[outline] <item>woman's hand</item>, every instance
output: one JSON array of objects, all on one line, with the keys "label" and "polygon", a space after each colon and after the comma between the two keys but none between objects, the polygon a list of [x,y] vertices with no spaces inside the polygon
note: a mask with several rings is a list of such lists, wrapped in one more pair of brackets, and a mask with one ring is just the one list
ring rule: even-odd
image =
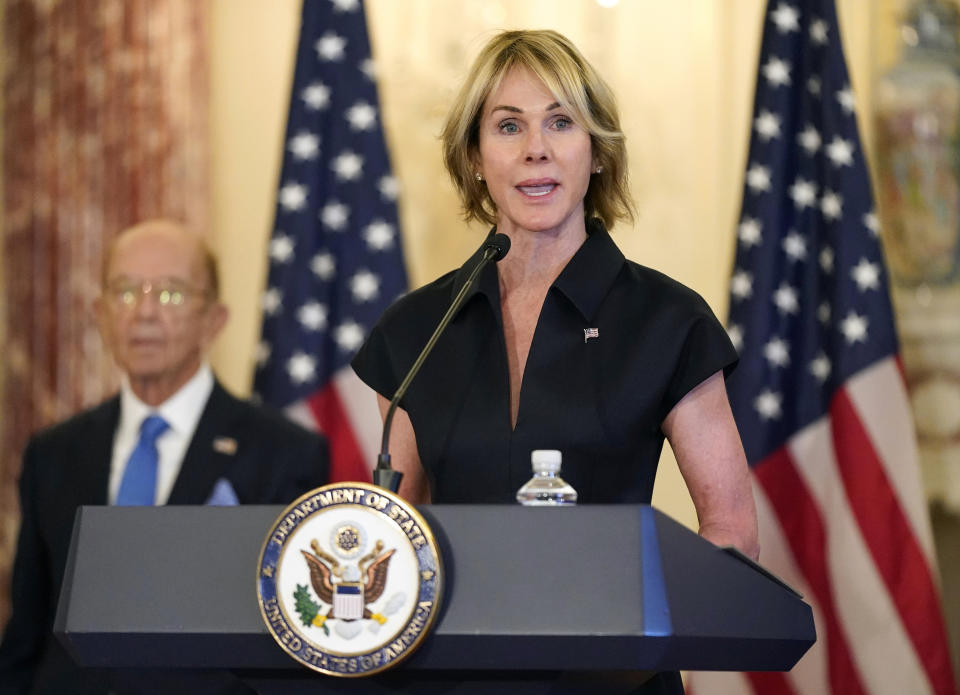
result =
[{"label": "woman's hand", "polygon": [[759,556],[757,517],[749,472],[743,448],[728,401],[722,372],[717,372],[689,392],[669,413],[662,424],[662,428],[675,454],[680,471],[690,492],[698,515],[700,535],[719,546],[732,545],[756,561]]},{"label": "woman's hand", "polygon": [[[431,498],[428,480],[420,462],[414,430],[408,414],[402,409],[398,407],[394,413],[389,441],[389,449],[392,467],[403,475],[398,494],[412,504],[430,504]],[[377,394],[378,405],[382,418],[386,417],[390,401],[381,395]]]}]

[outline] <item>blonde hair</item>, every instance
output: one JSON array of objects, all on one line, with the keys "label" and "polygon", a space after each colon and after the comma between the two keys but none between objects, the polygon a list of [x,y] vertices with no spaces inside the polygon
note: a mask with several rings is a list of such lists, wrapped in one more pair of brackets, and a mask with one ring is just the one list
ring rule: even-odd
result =
[{"label": "blonde hair", "polygon": [[620,219],[633,220],[634,209],[628,186],[626,147],[612,90],[568,39],[553,30],[523,30],[502,32],[487,43],[476,59],[448,114],[441,136],[444,162],[460,197],[465,219],[474,219],[490,224],[496,224],[496,206],[483,182],[476,179],[474,169],[479,150],[479,126],[485,101],[512,68],[526,67],[537,76],[562,106],[570,110],[575,121],[590,134],[593,162],[601,171],[592,175],[584,201],[585,217],[599,217],[609,228]]}]

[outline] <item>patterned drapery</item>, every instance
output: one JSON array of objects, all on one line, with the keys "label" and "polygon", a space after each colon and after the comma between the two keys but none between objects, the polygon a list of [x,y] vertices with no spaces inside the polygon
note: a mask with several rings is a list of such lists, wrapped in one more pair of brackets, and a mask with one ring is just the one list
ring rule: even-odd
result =
[{"label": "patterned drapery", "polygon": [[97,294],[102,251],[117,232],[136,221],[157,216],[180,218],[199,231],[208,229],[208,156],[207,3],[186,0],[6,0],[0,61],[3,66],[3,169],[2,276],[5,288],[2,340],[2,409],[0,417],[0,626],[7,620],[9,575],[19,518],[16,490],[21,453],[29,434],[102,399],[116,386],[116,376],[96,330],[90,303]]}]

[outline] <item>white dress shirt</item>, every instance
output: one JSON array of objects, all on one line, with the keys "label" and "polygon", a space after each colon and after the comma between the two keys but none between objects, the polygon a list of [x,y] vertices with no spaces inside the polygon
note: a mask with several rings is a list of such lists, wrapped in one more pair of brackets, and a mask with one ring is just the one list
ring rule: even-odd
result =
[{"label": "white dress shirt", "polygon": [[122,380],[120,398],[120,415],[117,429],[115,433],[109,481],[108,498],[110,504],[114,505],[127,462],[139,440],[141,424],[146,417],[153,414],[160,414],[170,427],[157,438],[158,461],[156,495],[154,503],[159,505],[166,504],[178,475],[185,455],[214,385],[213,373],[208,364],[204,363],[197,372],[180,390],[159,406],[154,408],[142,402],[132,391],[126,378]]}]

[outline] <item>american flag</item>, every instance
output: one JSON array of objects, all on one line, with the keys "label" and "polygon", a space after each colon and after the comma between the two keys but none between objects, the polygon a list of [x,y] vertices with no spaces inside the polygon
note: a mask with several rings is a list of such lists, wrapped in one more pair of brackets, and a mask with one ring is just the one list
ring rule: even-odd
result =
[{"label": "american flag", "polygon": [[742,358],[727,388],[752,470],[761,524],[761,561],[803,592],[814,609],[818,642],[790,673],[694,674],[690,683],[699,695],[750,693],[860,695],[956,695],[939,595],[931,533],[920,480],[912,421],[902,374],[875,212],[833,0],[771,1],[765,15],[750,146],[732,282],[728,330]]},{"label": "american flag", "polygon": [[348,363],[385,307],[407,288],[396,209],[397,184],[391,173],[384,138],[363,4],[358,0],[304,0],[274,227],[269,244],[269,275],[262,301],[263,323],[253,390],[262,401],[285,409],[295,420],[325,432],[331,444],[332,480],[369,480],[379,447],[380,419],[374,395],[354,374]]}]

